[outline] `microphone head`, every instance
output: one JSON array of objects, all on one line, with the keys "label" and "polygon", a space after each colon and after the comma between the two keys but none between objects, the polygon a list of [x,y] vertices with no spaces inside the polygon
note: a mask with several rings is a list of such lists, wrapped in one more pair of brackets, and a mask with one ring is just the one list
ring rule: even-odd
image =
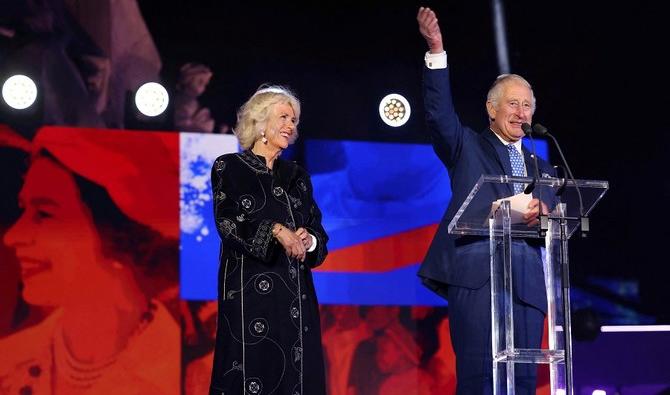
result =
[{"label": "microphone head", "polygon": [[528,136],[533,132],[533,130],[530,124],[526,123],[522,123],[521,127],[524,133]]},{"label": "microphone head", "polygon": [[537,135],[542,136],[546,135],[548,133],[548,129],[542,125],[538,123],[536,123],[532,128],[533,132]]}]

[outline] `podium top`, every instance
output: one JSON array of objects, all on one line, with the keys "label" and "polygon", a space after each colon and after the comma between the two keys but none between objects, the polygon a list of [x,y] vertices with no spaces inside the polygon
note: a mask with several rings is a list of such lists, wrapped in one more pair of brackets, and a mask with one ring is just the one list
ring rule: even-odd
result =
[{"label": "podium top", "polygon": [[[563,178],[543,177],[535,182],[535,187],[532,192],[532,198],[539,198],[549,207],[549,219],[564,219],[568,227],[569,238],[580,225],[581,217],[589,215],[608,189],[609,185],[607,181],[591,180],[568,180]],[[527,177],[515,177],[503,175],[482,175],[474,186],[448,226],[448,233],[462,235],[474,235],[489,236],[489,226],[488,219],[493,216],[492,205],[495,200],[513,196],[513,184],[521,182],[525,186],[533,182],[533,178]],[[528,226],[522,223],[512,223],[512,237],[536,238],[540,237],[537,228]]]}]

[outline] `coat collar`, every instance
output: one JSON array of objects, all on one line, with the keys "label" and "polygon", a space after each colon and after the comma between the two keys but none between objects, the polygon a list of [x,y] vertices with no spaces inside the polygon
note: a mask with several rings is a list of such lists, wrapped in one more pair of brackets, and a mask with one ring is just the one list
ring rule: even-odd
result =
[{"label": "coat collar", "polygon": [[[512,170],[509,155],[507,148],[494,133],[490,128],[481,133],[484,138],[492,147],[495,152],[495,158],[502,169],[504,175],[512,175]],[[531,153],[526,147],[522,145],[522,151],[528,177],[533,177],[535,173],[535,163]],[[510,192],[513,192],[511,185],[508,185]]]},{"label": "coat collar", "polygon": [[[527,172],[527,177],[534,177],[536,173],[535,168],[535,161],[531,152],[523,146],[522,145],[522,149],[525,163]],[[541,174],[541,169],[538,169],[539,174]],[[539,157],[538,160],[539,162]]]},{"label": "coat collar", "polygon": [[491,129],[486,129],[482,134],[483,138],[490,144],[493,149],[495,154],[494,157],[496,159],[502,170],[501,174],[512,175],[512,170],[508,152],[506,147],[494,133]]},{"label": "coat collar", "polygon": [[254,154],[250,149],[248,149],[241,152],[239,156],[243,162],[251,168],[257,173],[271,173],[270,169],[267,167],[266,162],[264,157],[259,155]]},{"label": "coat collar", "polygon": [[267,167],[265,158],[261,155],[257,155],[250,150],[246,150],[240,153],[240,157],[244,163],[250,167],[257,173],[271,174],[284,188],[289,189],[292,183],[296,178],[298,167],[294,162],[285,160],[278,158],[275,160],[272,171]]}]

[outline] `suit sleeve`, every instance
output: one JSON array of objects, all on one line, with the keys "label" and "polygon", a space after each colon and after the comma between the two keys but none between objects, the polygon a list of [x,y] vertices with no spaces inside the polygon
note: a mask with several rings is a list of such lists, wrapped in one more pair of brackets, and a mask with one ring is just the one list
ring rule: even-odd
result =
[{"label": "suit sleeve", "polygon": [[[225,156],[217,159],[212,167],[211,178],[215,223],[224,248],[228,248],[244,254],[250,255],[264,262],[270,261],[276,249],[277,243],[272,234],[272,227],[274,220],[270,219],[244,217],[246,216],[239,206],[239,192],[235,188],[229,173],[230,169],[227,165],[228,160]],[[237,220],[241,216],[246,218],[242,221]]]},{"label": "suit sleeve", "polygon": [[423,92],[427,126],[435,152],[442,161],[449,168],[453,167],[460,155],[466,131],[455,111],[451,92],[448,68],[431,70],[424,66]]},{"label": "suit sleeve", "polygon": [[306,176],[307,184],[308,201],[310,202],[310,206],[308,219],[305,225],[306,230],[317,239],[317,245],[314,251],[308,252],[305,261],[311,268],[316,267],[323,263],[328,253],[327,247],[328,237],[322,225],[322,214],[313,196],[313,191],[310,177]]}]

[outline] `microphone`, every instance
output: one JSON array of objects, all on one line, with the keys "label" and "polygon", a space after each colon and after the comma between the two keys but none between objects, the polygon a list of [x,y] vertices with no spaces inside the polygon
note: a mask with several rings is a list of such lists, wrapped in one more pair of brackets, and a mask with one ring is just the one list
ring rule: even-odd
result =
[{"label": "microphone", "polygon": [[[532,128],[533,133],[540,136],[548,136],[553,142],[558,151],[563,163],[568,176],[573,182],[575,186],[575,190],[577,194],[579,205],[580,223],[581,227],[582,237],[585,237],[587,232],[589,231],[589,222],[584,213],[584,209],[582,195],[565,157],[556,138],[550,133],[546,127],[538,123],[536,123]],[[558,191],[563,192],[560,187]]]},{"label": "microphone", "polygon": [[[535,189],[536,183],[540,180],[539,167],[537,157],[537,153],[532,135],[533,131],[531,125],[527,123],[523,123],[521,127],[524,132],[526,136],[528,136],[531,142],[532,154],[534,161],[535,173],[533,177],[533,181],[528,185],[526,187],[524,191],[525,194],[530,194]],[[540,236],[544,236],[545,233],[548,229],[548,216],[544,215],[542,208],[542,204],[541,187],[538,190],[538,199],[540,203],[538,207],[539,211],[540,231]]]}]

